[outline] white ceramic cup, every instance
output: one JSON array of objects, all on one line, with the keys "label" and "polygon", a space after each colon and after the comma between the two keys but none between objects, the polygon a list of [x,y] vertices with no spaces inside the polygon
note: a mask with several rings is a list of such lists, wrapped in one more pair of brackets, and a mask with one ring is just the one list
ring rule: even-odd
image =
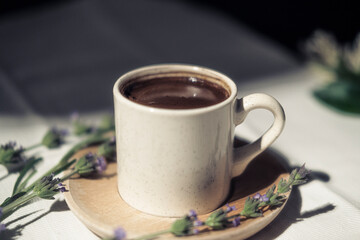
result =
[{"label": "white ceramic cup", "polygon": [[[260,93],[251,94],[240,99],[236,98],[237,90],[235,83],[225,75],[210,69],[190,65],[168,64],[166,65],[154,65],[140,68],[127,73],[118,79],[113,88],[115,115],[117,149],[118,179],[118,189],[123,200],[136,209],[154,215],[170,217],[177,217],[182,216],[192,209],[196,210],[199,214],[207,213],[219,207],[226,199],[229,192],[231,179],[241,174],[252,159],[266,149],[279,135],[284,127],[285,117],[282,107],[273,97]],[[130,101],[120,93],[119,88],[128,81],[143,76],[173,75],[174,74],[185,76],[201,75],[216,81],[227,88],[230,94],[227,99],[217,104],[206,107],[185,110],[153,108]],[[269,110],[274,116],[274,121],[271,127],[258,139],[254,142],[239,148],[233,148],[234,134],[235,127],[242,123],[250,111],[259,108]]]}]

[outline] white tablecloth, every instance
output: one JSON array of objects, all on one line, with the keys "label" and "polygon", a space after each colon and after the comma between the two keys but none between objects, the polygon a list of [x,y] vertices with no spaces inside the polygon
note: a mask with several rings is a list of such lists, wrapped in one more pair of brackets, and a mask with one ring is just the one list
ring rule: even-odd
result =
[{"label": "white tablecloth", "polygon": [[[284,107],[287,119],[284,131],[272,148],[287,159],[289,165],[295,167],[305,163],[313,172],[312,181],[293,190],[290,199],[279,217],[265,229],[251,239],[317,239],[360,239],[360,189],[357,185],[360,181],[360,117],[337,113],[325,107],[314,99],[311,94],[317,79],[302,68],[280,47],[251,32],[247,28],[213,12],[193,7],[174,1],[142,1],[141,12],[146,19],[140,21],[131,13],[140,11],[135,1],[128,1],[126,5],[115,0],[104,3],[89,1],[73,1],[54,7],[3,18],[0,23],[0,145],[12,139],[25,146],[38,142],[49,127],[55,125],[69,127],[68,113],[74,108],[82,110],[81,115],[89,122],[96,121],[111,105],[111,88],[117,77],[125,71],[142,65],[163,62],[183,62],[207,66],[228,74],[238,85],[239,97],[254,92],[264,92],[274,96]],[[99,239],[82,224],[69,209],[60,194],[55,201],[40,200],[22,208],[5,221],[10,233],[0,239],[14,237],[21,240],[54,239]],[[271,122],[271,114],[256,109],[236,131],[237,136],[253,140],[261,134]],[[39,166],[38,175],[47,170],[71,147],[71,142],[59,149],[53,150],[40,149],[35,151],[44,156],[44,160]],[[7,175],[6,169],[0,165],[0,201],[10,196],[17,174]]]}]

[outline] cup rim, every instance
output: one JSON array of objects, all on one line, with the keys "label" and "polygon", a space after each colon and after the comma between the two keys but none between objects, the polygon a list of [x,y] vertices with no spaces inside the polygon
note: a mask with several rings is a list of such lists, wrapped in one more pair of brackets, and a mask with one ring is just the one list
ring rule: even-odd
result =
[{"label": "cup rim", "polygon": [[[159,64],[149,65],[137,68],[126,73],[119,77],[115,83],[113,89],[113,95],[115,101],[119,101],[129,106],[138,110],[143,111],[151,112],[155,114],[174,115],[191,115],[204,113],[212,111],[219,109],[233,101],[237,94],[237,89],[236,85],[229,77],[222,73],[209,68],[196,65],[184,64],[176,64],[171,63],[169,64]],[[179,109],[157,108],[144,105],[134,102],[123,96],[119,90],[120,84],[128,80],[137,76],[154,73],[162,73],[171,72],[182,71],[191,73],[192,72],[215,78],[219,79],[225,82],[228,87],[229,87],[230,93],[229,97],[223,101],[216,104],[204,107],[188,109]]]}]

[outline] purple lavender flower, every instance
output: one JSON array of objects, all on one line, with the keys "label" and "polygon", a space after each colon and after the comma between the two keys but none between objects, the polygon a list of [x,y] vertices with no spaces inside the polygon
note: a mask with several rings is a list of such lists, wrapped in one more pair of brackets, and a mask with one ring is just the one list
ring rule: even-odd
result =
[{"label": "purple lavender flower", "polygon": [[126,234],[125,230],[121,227],[119,227],[115,229],[114,232],[114,236],[115,240],[122,240],[126,239]]},{"label": "purple lavender flower", "polygon": [[68,191],[62,183],[60,183],[62,182],[58,183],[58,189],[57,190],[62,193],[65,192],[67,192]]},{"label": "purple lavender flower", "polygon": [[190,211],[188,216],[193,219],[196,220],[197,218],[197,214],[195,210],[190,210]]},{"label": "purple lavender flower", "polygon": [[67,129],[60,129],[56,127],[52,127],[45,135],[43,138],[41,144],[49,148],[54,148],[58,147],[65,142],[64,139],[69,133]]},{"label": "purple lavender flower", "polygon": [[261,195],[262,194],[258,193],[252,197],[254,198],[252,199],[260,199]]},{"label": "purple lavender flower", "polygon": [[57,178],[54,178],[54,174],[52,174],[48,176],[45,176],[41,179],[39,183],[38,183],[34,186],[33,191],[39,197],[45,199],[54,199],[54,196],[60,192],[62,192],[66,191],[65,187],[61,183],[61,179]]},{"label": "purple lavender flower", "polygon": [[101,173],[106,170],[107,166],[107,165],[106,161],[104,157],[101,156],[96,158],[96,162],[95,167],[97,172],[100,173]]},{"label": "purple lavender flower", "polygon": [[265,195],[267,194],[261,195],[260,193],[256,193],[258,194],[254,195],[253,199],[259,200],[261,202],[265,202],[269,201],[269,198]]},{"label": "purple lavender flower", "polygon": [[24,164],[26,161],[27,160],[25,156],[23,156],[24,149],[20,146],[20,147],[16,149],[16,145],[17,145],[15,141],[9,141],[9,142],[3,145],[0,145],[0,164],[4,164],[6,166],[10,166],[11,164],[20,165]]},{"label": "purple lavender flower", "polygon": [[101,173],[106,169],[107,165],[105,158],[103,157],[98,156],[90,152],[78,160],[75,166],[75,171],[76,171],[82,176],[86,176],[92,173],[96,172]]},{"label": "purple lavender flower", "polygon": [[305,166],[305,164],[303,164],[299,169],[298,167],[297,172],[295,176],[295,180],[304,179],[307,175],[311,173],[311,171],[306,169]]},{"label": "purple lavender flower", "polygon": [[92,160],[90,159],[94,158],[95,155],[91,152],[90,152],[86,154],[85,157],[87,160]]},{"label": "purple lavender flower", "polygon": [[240,225],[240,219],[241,218],[237,217],[233,219],[232,223],[234,227],[236,227]]},{"label": "purple lavender flower", "polygon": [[234,205],[235,206],[230,206],[227,202],[226,206],[226,210],[224,210],[228,213],[232,211],[235,211],[236,210],[236,206]]},{"label": "purple lavender flower", "polygon": [[270,200],[269,199],[266,195],[265,193],[264,196],[263,194],[260,201],[262,202],[266,202]]},{"label": "purple lavender flower", "polygon": [[199,220],[195,220],[193,224],[194,226],[195,227],[196,227],[204,225],[204,222],[203,222]]}]

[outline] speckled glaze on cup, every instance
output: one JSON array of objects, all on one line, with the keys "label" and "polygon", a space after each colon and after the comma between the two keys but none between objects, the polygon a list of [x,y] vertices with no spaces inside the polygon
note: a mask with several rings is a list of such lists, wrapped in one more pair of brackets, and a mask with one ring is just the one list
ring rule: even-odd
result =
[{"label": "speckled glaze on cup", "polygon": [[[231,178],[239,175],[243,172],[250,161],[264,150],[278,137],[282,130],[285,122],[285,117],[282,107],[273,97],[260,93],[252,94],[240,99],[236,99],[237,91],[235,83],[228,77],[218,72],[206,68],[190,65],[169,64],[165,65],[154,65],[140,68],[127,73],[119,78],[113,87],[117,146],[118,180],[118,189],[123,200],[136,209],[154,215],[170,217],[180,217],[187,213],[190,209],[194,209],[200,214],[208,213],[221,205],[229,193]],[[119,91],[119,87],[130,79],[134,79],[140,76],[164,74],[180,74],[187,76],[199,74],[221,82],[230,92],[230,96],[225,100],[217,104],[207,107],[183,110],[154,108],[138,104],[124,97]],[[272,112],[274,116],[273,125],[257,141],[240,148],[233,149],[234,132],[235,126],[243,122],[250,110],[263,108]]]}]

